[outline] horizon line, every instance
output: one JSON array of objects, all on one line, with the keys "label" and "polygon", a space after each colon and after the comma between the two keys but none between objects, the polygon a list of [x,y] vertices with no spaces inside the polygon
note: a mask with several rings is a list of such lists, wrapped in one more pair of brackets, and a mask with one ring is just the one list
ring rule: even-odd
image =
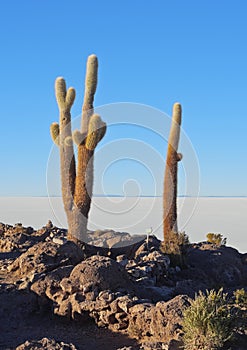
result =
[{"label": "horizon line", "polygon": [[[134,195],[126,196],[118,194],[105,194],[107,195],[101,194],[96,194],[91,197],[100,198],[107,198],[105,197],[116,198],[161,198],[164,196],[162,195],[156,195],[158,196],[152,195],[142,195],[136,196]],[[177,198],[247,198],[247,195],[200,195],[196,196],[190,195],[178,195]],[[2,195],[4,196],[0,196],[0,198],[5,198],[3,197],[12,198],[62,198],[62,196],[60,195],[10,195]]]}]

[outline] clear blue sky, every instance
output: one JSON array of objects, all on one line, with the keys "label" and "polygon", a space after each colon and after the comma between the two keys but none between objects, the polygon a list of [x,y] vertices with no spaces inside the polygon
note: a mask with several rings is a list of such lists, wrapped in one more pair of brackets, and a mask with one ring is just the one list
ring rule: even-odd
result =
[{"label": "clear blue sky", "polygon": [[0,195],[46,195],[46,164],[52,144],[49,133],[49,125],[59,117],[54,94],[54,81],[57,76],[64,76],[68,84],[77,88],[77,98],[72,112],[75,117],[81,108],[86,57],[92,53],[98,54],[99,62],[99,83],[95,100],[95,106],[118,102],[135,102],[149,105],[170,114],[173,102],[180,101],[183,106],[183,128],[191,140],[199,159],[201,175],[201,195],[247,195],[247,106],[246,102],[247,92],[247,2],[243,0],[227,1],[167,0],[153,1],[127,0],[123,1],[39,0],[1,0],[0,23],[1,62],[0,69],[1,97],[1,125],[0,152],[1,156]]}]

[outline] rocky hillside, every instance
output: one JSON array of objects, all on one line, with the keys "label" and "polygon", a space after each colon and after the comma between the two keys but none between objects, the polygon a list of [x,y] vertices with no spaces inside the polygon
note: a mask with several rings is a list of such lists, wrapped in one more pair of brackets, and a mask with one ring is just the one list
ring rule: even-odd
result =
[{"label": "rocky hillside", "polygon": [[[95,349],[129,350],[146,349],[178,349],[181,344],[182,329],[181,324],[183,310],[190,305],[192,299],[199,290],[216,289],[223,286],[225,291],[231,294],[235,289],[247,287],[247,254],[240,254],[237,250],[225,246],[217,247],[208,243],[192,244],[188,246],[185,266],[172,266],[169,256],[162,253],[159,240],[155,237],[149,237],[148,243],[144,236],[133,237],[126,233],[117,233],[113,231],[101,231],[89,232],[89,242],[81,247],[66,239],[66,230],[54,227],[51,222],[37,232],[30,227],[24,227],[20,224],[13,226],[0,224],[0,318],[5,321],[0,323],[0,349]],[[237,339],[234,349],[246,349],[247,338],[244,332]]]}]

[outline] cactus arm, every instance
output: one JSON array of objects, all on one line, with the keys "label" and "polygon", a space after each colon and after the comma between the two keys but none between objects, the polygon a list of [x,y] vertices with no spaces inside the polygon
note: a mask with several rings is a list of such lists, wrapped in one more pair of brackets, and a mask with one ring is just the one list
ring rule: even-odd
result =
[{"label": "cactus arm", "polygon": [[68,109],[72,109],[71,108],[74,102],[76,94],[75,91],[75,89],[71,87],[67,90],[66,98],[65,101],[66,101],[66,105]]},{"label": "cactus arm", "polygon": [[90,118],[90,119],[88,127],[88,134],[86,140],[86,148],[90,150],[94,150],[95,149],[97,145],[104,136],[106,131],[106,125],[101,119],[99,115],[95,114]]},{"label": "cactus arm", "polygon": [[85,84],[85,88],[83,105],[82,110],[82,124],[81,129],[82,133],[86,135],[88,131],[88,126],[90,117],[93,115],[93,108],[94,96],[96,91],[97,85],[98,61],[97,56],[95,55],[91,55],[88,57],[86,71]]},{"label": "cactus arm", "polygon": [[166,240],[168,236],[171,231],[177,232],[177,171],[178,167],[177,164],[182,158],[182,154],[177,153],[180,135],[180,130],[182,113],[182,109],[180,103],[175,103],[173,107],[172,121],[171,126],[168,142],[168,148],[167,153],[165,173],[164,184],[163,207],[164,212],[163,215],[163,220],[164,240]]},{"label": "cactus arm", "polygon": [[[72,87],[66,90],[66,84],[63,78],[60,77],[56,79],[55,86],[55,92],[56,98],[60,113],[59,124],[55,123],[51,124],[51,131],[52,139],[59,140],[60,160],[61,178],[62,194],[64,206],[66,212],[72,209],[73,205],[73,199],[75,187],[75,178],[76,176],[75,161],[72,138],[71,129],[71,116],[70,111],[74,101],[75,97],[75,91]],[[56,133],[58,135],[55,139]]]},{"label": "cactus arm", "polygon": [[52,123],[50,127],[50,131],[51,137],[54,143],[58,146],[60,145],[59,136],[59,124],[55,122],[53,123]]},{"label": "cactus arm", "polygon": [[81,133],[79,130],[75,130],[73,133],[72,137],[75,144],[78,146],[81,144],[85,143],[85,141],[86,135]]}]

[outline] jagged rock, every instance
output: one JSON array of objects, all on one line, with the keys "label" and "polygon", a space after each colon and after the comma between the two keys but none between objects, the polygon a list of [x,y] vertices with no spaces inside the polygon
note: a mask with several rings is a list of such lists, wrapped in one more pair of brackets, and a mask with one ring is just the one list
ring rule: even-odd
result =
[{"label": "jagged rock", "polygon": [[19,223],[14,226],[1,224],[0,233],[0,252],[10,252],[18,250],[22,250],[22,251],[26,250],[30,247],[38,242],[45,240],[48,237],[49,233],[46,229],[44,231],[43,229],[36,231],[31,227],[27,227],[21,226],[23,225]]},{"label": "jagged rock", "polygon": [[138,249],[136,250],[135,254],[134,259],[138,259],[137,260],[148,254],[152,251],[154,250],[159,251],[160,249],[160,240],[159,240],[154,236],[149,236],[149,240],[145,239]]},{"label": "jagged rock", "polygon": [[65,238],[61,238],[53,237],[52,241],[57,244],[62,245],[66,242],[66,239]]},{"label": "jagged rock", "polygon": [[[107,257],[99,256],[93,256],[74,266],[61,267],[49,273],[44,277],[37,281],[32,285],[31,290],[44,299],[50,299],[54,304],[53,308],[55,314],[73,319],[81,317],[84,321],[88,319],[90,315],[96,319],[101,325],[109,324],[111,315],[116,313],[125,312],[131,303],[128,298],[127,301],[119,296],[117,291],[121,289],[124,291],[134,290],[134,286],[130,280],[128,275],[122,266],[115,261]],[[108,315],[99,314],[95,316],[94,312],[98,312],[106,307],[110,308]],[[123,323],[122,319],[121,322],[115,322],[119,324]],[[113,301],[118,298],[116,303]]]},{"label": "jagged rock", "polygon": [[59,267],[72,264],[72,266],[84,259],[84,255],[82,251],[76,244],[72,242],[68,242],[61,246],[53,242],[40,242],[29,248],[26,252],[21,255],[9,266],[8,271],[12,273],[13,278],[17,278],[30,277],[36,274],[46,273],[55,269]]},{"label": "jagged rock", "polygon": [[119,255],[116,257],[116,261],[121,265],[124,267],[128,264],[128,260],[125,254],[121,254],[123,255]]},{"label": "jagged rock", "polygon": [[190,268],[191,275],[190,279],[195,280],[195,276],[193,276],[193,268],[197,268],[197,270],[201,270],[206,277],[207,285],[210,281],[211,284],[223,286],[228,287],[235,287],[247,283],[247,272],[244,265],[242,256],[236,249],[229,247],[224,246],[216,247],[209,243],[201,243],[199,244],[195,244],[189,249],[187,258],[187,262],[191,269]]},{"label": "jagged rock", "polygon": [[111,249],[111,248],[115,248],[128,246],[140,241],[145,237],[143,236],[132,236],[128,233],[124,232],[116,232],[112,230],[106,230],[102,231],[100,230],[96,230],[96,231],[88,233],[88,244],[93,245],[99,247],[103,247]]},{"label": "jagged rock", "polygon": [[139,350],[142,349],[138,346],[130,346],[126,347],[127,346],[120,348],[116,349],[119,350]]},{"label": "jagged rock", "polygon": [[140,350],[179,350],[183,348],[182,345],[183,345],[181,341],[173,340],[171,340],[171,341],[167,343],[157,342],[146,342],[141,344]]},{"label": "jagged rock", "polygon": [[137,304],[130,308],[129,324],[128,329],[129,334],[133,336],[138,339],[149,341],[167,342],[171,340],[171,339],[178,340],[181,335],[181,329],[182,313],[184,309],[190,305],[189,297],[182,295],[174,298],[167,302],[159,302],[155,305],[151,304]]},{"label": "jagged rock", "polygon": [[[169,257],[158,250],[156,250],[155,246],[152,246],[151,251],[146,251],[146,242],[137,250],[136,258],[127,262],[126,266],[126,270],[134,280],[138,282],[139,285],[145,285],[154,286],[160,284],[167,277],[170,265],[170,261]],[[155,298],[155,301],[162,300],[162,296],[160,299]],[[144,291],[143,289],[142,294],[143,296]],[[153,243],[156,243],[155,239]],[[149,294],[147,297],[149,298]]]},{"label": "jagged rock", "polygon": [[41,340],[37,340],[27,341],[16,348],[16,350],[36,350],[40,349],[47,350],[77,350],[75,346],[72,344],[67,344],[63,342],[56,342],[56,340],[47,338],[42,338]]},{"label": "jagged rock", "polygon": [[51,300],[56,301],[56,296],[54,299],[54,296],[59,289],[60,291],[60,283],[62,279],[68,277],[73,269],[75,267],[72,265],[68,265],[70,266],[65,266],[59,267],[51,272],[50,272],[37,280],[37,281],[32,284],[31,289],[34,292],[40,297],[42,298],[46,297]]}]

